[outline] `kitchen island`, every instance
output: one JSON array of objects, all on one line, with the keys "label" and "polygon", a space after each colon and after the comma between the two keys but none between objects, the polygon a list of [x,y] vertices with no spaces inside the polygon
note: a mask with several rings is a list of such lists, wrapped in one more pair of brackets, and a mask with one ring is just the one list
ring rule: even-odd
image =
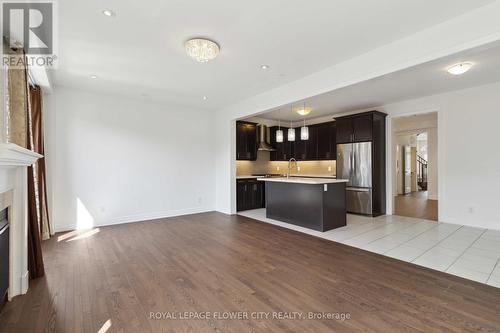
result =
[{"label": "kitchen island", "polygon": [[259,178],[257,180],[265,182],[266,204],[266,217],[272,219],[308,228],[322,232],[341,227],[346,225],[346,183],[349,181],[341,179],[284,177],[277,178]]}]

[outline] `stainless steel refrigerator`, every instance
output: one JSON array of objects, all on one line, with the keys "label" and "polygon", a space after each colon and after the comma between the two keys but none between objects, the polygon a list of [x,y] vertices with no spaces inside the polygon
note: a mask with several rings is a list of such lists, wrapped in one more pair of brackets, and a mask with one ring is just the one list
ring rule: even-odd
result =
[{"label": "stainless steel refrigerator", "polygon": [[347,212],[353,213],[370,215],[373,213],[372,200],[373,193],[372,184],[372,142],[337,144],[337,179],[348,179],[347,188]]}]

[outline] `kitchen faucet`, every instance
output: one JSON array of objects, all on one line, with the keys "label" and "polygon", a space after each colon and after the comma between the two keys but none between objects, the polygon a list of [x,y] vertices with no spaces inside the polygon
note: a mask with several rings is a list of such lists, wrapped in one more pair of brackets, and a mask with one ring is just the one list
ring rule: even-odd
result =
[{"label": "kitchen faucet", "polygon": [[287,178],[289,178],[291,173],[291,168],[292,162],[295,162],[295,166],[297,167],[297,162],[295,158],[290,158],[288,162],[288,169]]}]

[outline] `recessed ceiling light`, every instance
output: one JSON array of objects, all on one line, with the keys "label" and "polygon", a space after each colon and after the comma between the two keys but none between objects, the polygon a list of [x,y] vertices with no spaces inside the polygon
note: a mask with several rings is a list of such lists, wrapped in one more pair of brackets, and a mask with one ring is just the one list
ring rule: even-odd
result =
[{"label": "recessed ceiling light", "polygon": [[265,70],[270,68],[268,67],[270,66],[263,64],[265,65],[261,65],[261,69]]},{"label": "recessed ceiling light", "polygon": [[108,17],[112,17],[115,16],[115,12],[109,9],[104,9],[102,12],[102,14]]},{"label": "recessed ceiling light", "polygon": [[458,63],[452,66],[447,69],[448,73],[452,74],[453,75],[461,75],[465,73],[471,69],[473,65],[473,63],[469,62],[461,62],[463,63]]},{"label": "recessed ceiling light", "polygon": [[202,63],[207,62],[216,58],[220,52],[220,48],[218,44],[211,40],[202,38],[194,38],[186,41],[185,46],[186,51],[189,56],[197,61]]},{"label": "recessed ceiling light", "polygon": [[91,75],[90,78],[92,79],[96,79],[99,77],[96,75]]},{"label": "recessed ceiling light", "polygon": [[203,96],[203,100],[207,100],[209,98],[207,96]]}]

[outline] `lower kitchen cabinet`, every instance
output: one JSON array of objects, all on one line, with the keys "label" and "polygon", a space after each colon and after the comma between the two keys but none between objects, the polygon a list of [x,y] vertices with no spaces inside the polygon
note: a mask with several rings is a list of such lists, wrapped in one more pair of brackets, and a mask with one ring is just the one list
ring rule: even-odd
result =
[{"label": "lower kitchen cabinet", "polygon": [[265,208],[265,189],[264,182],[258,181],[252,177],[247,179],[237,179],[237,211],[241,211],[261,208]]}]

